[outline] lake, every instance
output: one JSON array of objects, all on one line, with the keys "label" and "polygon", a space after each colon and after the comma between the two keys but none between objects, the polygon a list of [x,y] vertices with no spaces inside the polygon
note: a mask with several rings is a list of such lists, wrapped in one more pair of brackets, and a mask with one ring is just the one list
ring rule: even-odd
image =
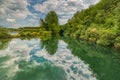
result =
[{"label": "lake", "polygon": [[14,38],[16,39],[12,39],[0,40],[0,80],[120,80],[120,51],[110,48],[92,44],[84,41],[79,41],[74,39],[68,38],[53,38],[46,40],[31,38],[33,39],[26,39]]}]

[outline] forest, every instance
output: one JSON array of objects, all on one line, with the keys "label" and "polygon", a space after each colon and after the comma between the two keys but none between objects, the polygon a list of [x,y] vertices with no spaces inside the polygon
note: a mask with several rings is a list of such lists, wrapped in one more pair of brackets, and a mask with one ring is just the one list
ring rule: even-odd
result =
[{"label": "forest", "polygon": [[64,36],[70,36],[70,37],[84,40],[96,43],[97,44],[105,46],[113,46],[117,48],[120,48],[120,0],[101,0],[98,4],[94,6],[90,6],[88,9],[76,12],[72,18],[73,19],[70,19],[64,26],[63,24],[62,30],[64,30]]}]

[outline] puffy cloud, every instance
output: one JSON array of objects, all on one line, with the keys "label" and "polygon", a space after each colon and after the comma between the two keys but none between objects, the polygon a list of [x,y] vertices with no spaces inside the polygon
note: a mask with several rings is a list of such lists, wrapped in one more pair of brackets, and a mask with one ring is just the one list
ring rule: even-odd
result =
[{"label": "puffy cloud", "polygon": [[7,18],[7,20],[6,18],[7,22],[15,22],[15,19],[13,19]]},{"label": "puffy cloud", "polygon": [[28,22],[29,19],[28,16],[34,16],[35,18],[35,15],[34,15],[29,11],[28,6],[30,6],[30,5],[28,1],[29,0],[0,0],[0,25],[7,27],[18,27],[25,26],[29,24],[29,20]]},{"label": "puffy cloud", "polygon": [[51,10],[52,10],[56,11],[59,16],[59,19],[64,19],[64,21],[68,21],[65,19],[67,19],[71,18],[73,14],[77,11],[79,11],[83,9],[87,8],[91,5],[95,4],[100,0],[48,0],[43,3],[41,4],[36,4],[34,7],[34,8],[36,11],[40,11],[41,13],[45,13],[45,14],[49,12]]},{"label": "puffy cloud", "polygon": [[20,19],[24,19],[28,16],[26,15],[31,15],[31,14],[28,9],[27,6],[29,5],[27,1],[28,0],[0,0],[0,18],[2,19],[9,18],[13,18],[17,19],[15,18]]}]

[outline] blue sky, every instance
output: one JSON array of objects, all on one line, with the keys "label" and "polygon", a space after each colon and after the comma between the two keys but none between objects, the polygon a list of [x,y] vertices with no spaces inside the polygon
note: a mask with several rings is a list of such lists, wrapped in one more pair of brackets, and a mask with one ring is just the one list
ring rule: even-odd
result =
[{"label": "blue sky", "polygon": [[52,10],[56,11],[56,12],[58,15],[59,19],[59,23],[62,24],[66,23],[68,19],[69,19],[73,16],[76,11],[79,11],[83,9],[87,8],[91,5],[97,4],[96,3],[100,0],[0,0],[0,26],[8,27],[12,27],[14,28],[18,27],[31,26],[38,26],[39,24],[39,19],[41,18],[45,19],[44,18],[48,12]]}]

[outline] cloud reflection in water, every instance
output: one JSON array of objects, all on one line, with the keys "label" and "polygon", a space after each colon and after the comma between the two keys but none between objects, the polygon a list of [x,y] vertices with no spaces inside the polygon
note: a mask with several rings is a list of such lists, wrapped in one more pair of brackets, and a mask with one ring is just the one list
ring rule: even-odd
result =
[{"label": "cloud reflection in water", "polygon": [[[95,76],[90,69],[88,64],[86,64],[80,59],[72,54],[70,50],[67,48],[67,44],[64,41],[60,40],[59,39],[58,46],[56,53],[52,55],[48,54],[48,51],[46,51],[45,47],[43,48],[40,47],[41,41],[40,39],[23,40],[19,39],[13,39],[9,44],[7,48],[3,50],[0,50],[0,58],[3,57],[7,56],[11,57],[7,60],[3,61],[3,65],[0,68],[1,69],[10,68],[8,72],[5,74],[9,77],[14,77],[11,79],[15,80],[19,80],[20,76],[21,76],[24,78],[26,78],[26,80],[32,80],[32,78],[30,79],[28,78],[32,75],[36,78],[34,78],[34,80],[37,80],[37,78],[38,77],[39,79],[44,80],[50,80],[54,79],[55,80],[59,80],[60,78],[63,80],[96,80],[96,78]],[[29,75],[21,75],[26,73],[27,70],[32,72],[28,73],[27,74]],[[46,74],[52,75],[48,77]],[[36,70],[40,72],[35,72]],[[48,69],[48,71],[44,70],[47,69]],[[37,74],[35,75],[34,76],[33,74]],[[35,76],[38,75],[39,75],[39,77],[37,76]],[[40,76],[43,75],[45,76]],[[24,67],[21,67],[22,66]],[[40,68],[42,69],[39,69]],[[57,73],[58,72],[60,73]]]}]

